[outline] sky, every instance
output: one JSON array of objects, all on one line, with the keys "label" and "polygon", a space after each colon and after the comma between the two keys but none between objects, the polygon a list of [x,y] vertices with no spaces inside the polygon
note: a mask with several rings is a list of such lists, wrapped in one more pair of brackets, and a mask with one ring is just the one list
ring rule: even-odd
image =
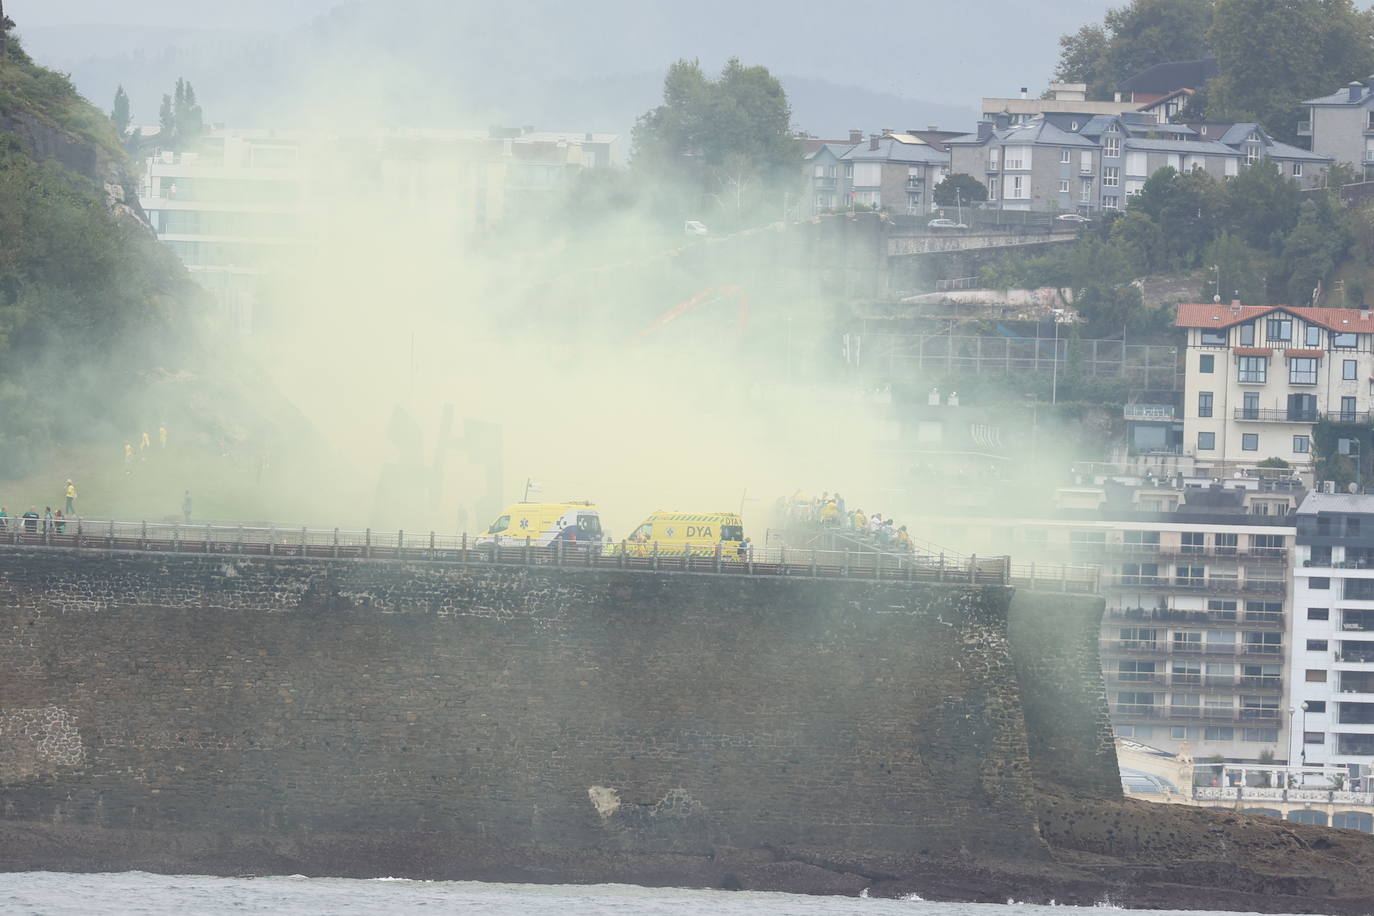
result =
[{"label": "sky", "polygon": [[[872,94],[855,100],[855,109],[876,118],[893,97],[930,103],[884,117],[911,126],[959,119],[959,129],[970,129],[982,96],[1015,96],[1023,85],[1038,95],[1055,66],[1058,35],[1100,18],[1114,0],[1061,0],[1029,4],[1021,0],[911,0],[901,4],[849,7],[810,0],[695,0],[690,5],[671,0],[507,0],[499,4],[455,0],[239,0],[233,3],[171,0],[7,0],[6,9],[32,52],[43,62],[70,72],[84,94],[103,105],[118,81],[141,89],[149,98],[134,96],[135,110],[155,109],[161,88],[205,58],[207,42],[218,48],[228,41],[294,40],[292,57],[316,47],[320,18],[343,6],[383,12],[383,28],[393,28],[392,44],[451,41],[454,54],[434,53],[423,66],[445,66],[455,59],[475,58],[474,70],[483,74],[509,67],[511,110],[495,112],[514,123],[547,118],[535,92],[522,92],[515,83],[565,85],[570,78],[585,84],[584,94],[594,93],[600,79],[620,86],[644,80],[651,101],[666,65],[678,57],[697,57],[712,71],[731,55],[766,66],[783,79],[819,81]],[[838,113],[832,92],[822,100],[799,95],[794,106],[804,130],[830,135],[851,127],[879,127]],[[223,100],[223,111],[210,113],[213,120],[240,121],[252,107],[233,95],[233,85],[217,86],[213,66],[195,75],[202,100]],[[610,91],[632,96],[607,107],[609,119],[626,120],[625,110],[643,111],[640,95],[620,89]],[[568,104],[553,92],[549,107],[555,112]],[[628,124],[586,124],[597,129],[624,129]],[[239,95],[260,91],[250,84]],[[393,8],[407,12],[385,19]]]}]

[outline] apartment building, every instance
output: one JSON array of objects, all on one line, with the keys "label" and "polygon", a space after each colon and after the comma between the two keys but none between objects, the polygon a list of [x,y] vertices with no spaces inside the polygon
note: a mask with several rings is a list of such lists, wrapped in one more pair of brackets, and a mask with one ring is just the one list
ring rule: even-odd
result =
[{"label": "apartment building", "polygon": [[1313,493],[1307,496],[1297,510],[1293,597],[1292,658],[1287,707],[1294,719],[1289,754],[1291,763],[1346,766],[1352,779],[1369,775],[1374,759],[1374,495]]},{"label": "apartment building", "polygon": [[234,324],[246,331],[262,320],[271,279],[306,241],[319,242],[322,228],[338,225],[344,208],[361,209],[439,247],[457,244],[504,221],[537,215],[573,172],[612,165],[617,135],[502,129],[486,131],[400,130],[353,134],[220,129],[202,138],[194,151],[159,150],[144,163],[139,199],[160,239],[170,246],[197,280],[214,294]]},{"label": "apartment building", "polygon": [[1004,115],[980,122],[976,133],[949,141],[952,172],[971,174],[989,187],[989,208],[1091,213],[1122,208],[1129,197],[1141,191],[1148,177],[1166,166],[1181,172],[1201,169],[1221,181],[1237,175],[1244,168],[1264,158],[1275,162],[1284,174],[1306,188],[1321,185],[1331,159],[1272,140],[1257,124],[1208,125],[1215,136],[1205,139],[1189,125],[1157,123],[1151,116],[1136,112],[1108,116],[1069,112],[1045,114],[1013,124]]},{"label": "apartment building", "polygon": [[1312,426],[1320,417],[1369,422],[1374,385],[1374,320],[1368,310],[1274,306],[1243,306],[1238,300],[1228,304],[1179,304],[1176,325],[1186,330],[1183,447],[1186,454],[1220,463],[1253,463],[1276,457],[1302,468],[1312,462]]},{"label": "apartment building", "polygon": [[1365,84],[1354,81],[1328,95],[1303,101],[1309,111],[1309,119],[1299,125],[1298,135],[1308,137],[1311,150],[1339,162],[1353,166],[1368,181],[1374,173],[1374,76],[1370,76]]},{"label": "apartment building", "polygon": [[1021,87],[1018,97],[982,97],[980,111],[984,120],[991,120],[1000,115],[1005,117],[1008,124],[1014,124],[1052,113],[1071,113],[1089,117],[1096,115],[1115,115],[1137,109],[1141,103],[1129,101],[1087,101],[1088,86],[1084,83],[1051,83],[1043,99],[1030,97],[1028,87]]},{"label": "apartment building", "polygon": [[858,131],[851,132],[849,143],[823,142],[805,156],[808,183],[807,204],[811,215],[857,204],[899,215],[918,216],[929,214],[934,208],[933,189],[949,172],[949,154],[940,140],[950,133],[931,130],[926,132],[885,132],[871,135],[865,142]]},{"label": "apartment building", "polygon": [[1016,556],[1018,562],[1068,562],[1100,565],[1107,608],[1101,631],[1102,667],[1116,733],[1174,753],[1185,748],[1196,758],[1220,756],[1232,762],[1258,761],[1266,750],[1282,757],[1287,746],[1288,719],[1283,713],[1283,673],[1286,655],[1287,577],[1294,533],[1291,511],[1302,494],[1288,481],[1249,476],[1215,485],[1211,479],[1100,478],[1058,491],[1056,512],[1047,517],[1009,517],[968,511],[956,517],[924,519],[957,549]]}]

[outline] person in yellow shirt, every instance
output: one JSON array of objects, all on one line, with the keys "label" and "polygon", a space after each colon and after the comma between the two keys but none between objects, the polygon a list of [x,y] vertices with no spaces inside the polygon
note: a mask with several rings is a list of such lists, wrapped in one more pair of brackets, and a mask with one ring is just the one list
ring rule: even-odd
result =
[{"label": "person in yellow shirt", "polygon": [[146,452],[151,445],[151,441],[149,432],[145,431],[141,434],[141,438],[139,447],[139,451],[141,455]]},{"label": "person in yellow shirt", "polygon": [[64,491],[65,501],[63,511],[64,515],[70,517],[74,512],[74,502],[77,496],[77,491],[72,478],[67,478]]},{"label": "person in yellow shirt", "polygon": [[165,449],[168,441],[168,432],[165,423],[159,425],[158,432],[159,443],[161,448]]},{"label": "person in yellow shirt", "polygon": [[852,520],[853,528],[860,533],[865,533],[867,530],[868,522],[867,518],[862,509],[856,509],[853,514]]},{"label": "person in yellow shirt", "polygon": [[906,525],[899,528],[895,538],[895,544],[899,550],[909,553],[913,552],[913,543],[907,531]]},{"label": "person in yellow shirt", "polygon": [[820,520],[822,524],[828,526],[833,525],[837,522],[838,508],[836,502],[832,499],[828,499],[823,503],[820,513]]}]

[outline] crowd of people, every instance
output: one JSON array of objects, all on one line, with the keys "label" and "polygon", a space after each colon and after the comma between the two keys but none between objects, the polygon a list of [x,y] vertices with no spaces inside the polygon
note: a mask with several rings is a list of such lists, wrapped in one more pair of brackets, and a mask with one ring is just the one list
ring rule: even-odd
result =
[{"label": "crowd of people", "polygon": [[885,518],[879,513],[866,514],[862,508],[849,509],[841,493],[823,492],[820,497],[814,498],[799,490],[781,506],[784,526],[818,526],[831,529],[858,539],[871,542],[879,548],[914,553],[914,544],[905,525],[898,525],[892,517]]}]

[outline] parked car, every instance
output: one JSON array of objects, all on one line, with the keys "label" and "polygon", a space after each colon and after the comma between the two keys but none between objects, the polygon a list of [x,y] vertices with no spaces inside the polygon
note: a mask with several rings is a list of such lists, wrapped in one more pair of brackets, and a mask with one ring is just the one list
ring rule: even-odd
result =
[{"label": "parked car", "polygon": [[1059,221],[1077,223],[1088,223],[1092,222],[1091,218],[1075,213],[1065,213],[1054,217]]},{"label": "parked car", "polygon": [[927,224],[929,228],[938,229],[965,229],[969,228],[966,224],[960,223],[948,218],[936,218],[931,220]]},{"label": "parked car", "polygon": [[687,236],[705,236],[709,233],[707,227],[701,222],[697,220],[687,220],[684,224],[684,231]]}]

